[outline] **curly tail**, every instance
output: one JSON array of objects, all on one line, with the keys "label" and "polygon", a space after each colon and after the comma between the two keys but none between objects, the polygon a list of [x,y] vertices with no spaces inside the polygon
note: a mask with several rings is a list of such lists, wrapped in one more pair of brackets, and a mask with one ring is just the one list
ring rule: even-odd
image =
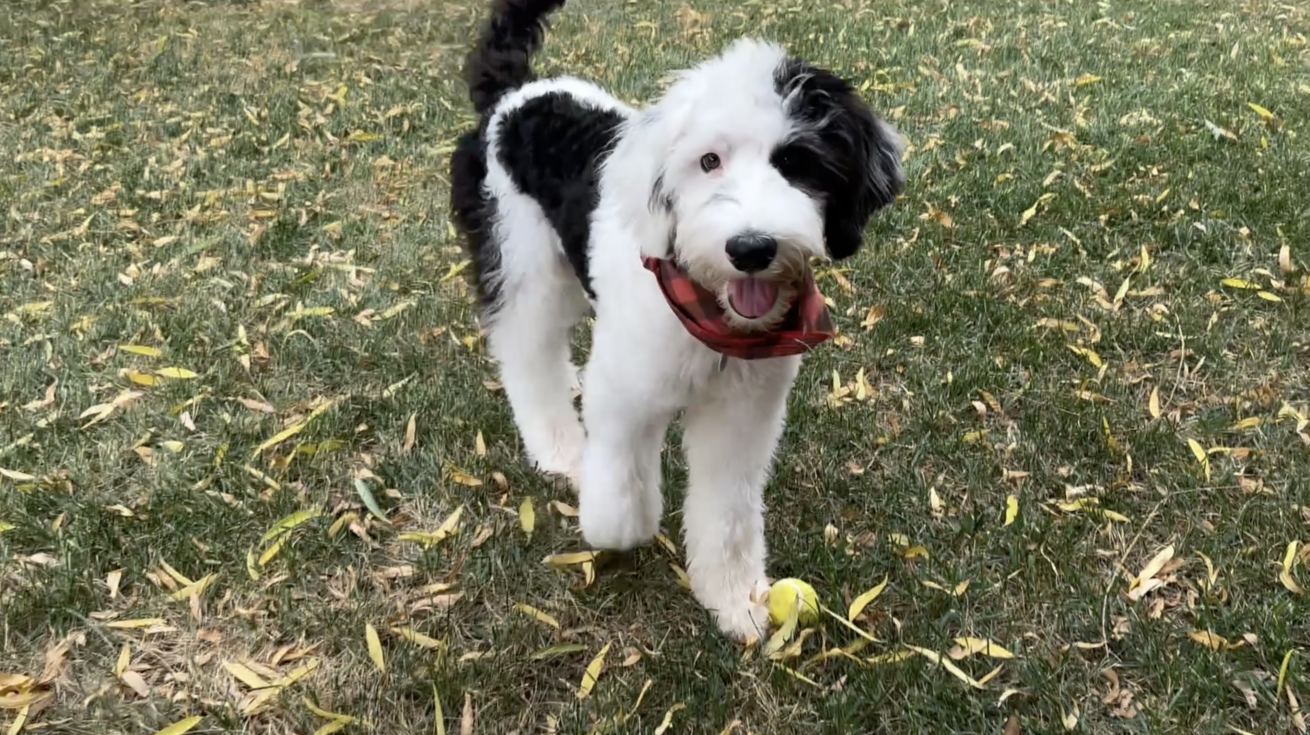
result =
[{"label": "curly tail", "polygon": [[490,17],[484,27],[477,46],[468,56],[464,70],[464,76],[474,108],[480,116],[490,110],[503,95],[535,79],[529,59],[541,44],[549,15],[565,4],[566,0],[494,0]]}]

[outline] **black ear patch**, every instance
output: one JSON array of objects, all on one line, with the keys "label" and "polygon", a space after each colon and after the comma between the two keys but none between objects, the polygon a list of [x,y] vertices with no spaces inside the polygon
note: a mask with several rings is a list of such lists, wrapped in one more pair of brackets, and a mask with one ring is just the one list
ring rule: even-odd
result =
[{"label": "black ear patch", "polygon": [[846,81],[825,70],[792,58],[775,71],[775,86],[796,126],[797,134],[773,152],[773,165],[794,185],[824,200],[825,238],[828,254],[835,260],[845,259],[859,250],[867,222],[874,212],[894,202],[906,181],[899,161],[903,148],[898,132],[877,117]]}]

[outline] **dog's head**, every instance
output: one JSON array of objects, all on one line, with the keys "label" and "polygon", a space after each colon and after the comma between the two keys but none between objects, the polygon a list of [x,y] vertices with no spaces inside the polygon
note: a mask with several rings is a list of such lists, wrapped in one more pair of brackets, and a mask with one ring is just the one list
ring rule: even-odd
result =
[{"label": "dog's head", "polygon": [[772,44],[742,39],[719,56],[680,74],[659,102],[631,120],[606,168],[606,179],[641,242],[643,256],[676,258],[697,283],[717,294],[731,324],[742,329],[770,329],[787,313],[810,257],[825,256],[839,260],[853,255],[861,247],[863,230],[874,211],[893,202],[905,182],[900,163],[903,144],[898,133],[875,116],[848,83],[829,72],[792,58]]}]

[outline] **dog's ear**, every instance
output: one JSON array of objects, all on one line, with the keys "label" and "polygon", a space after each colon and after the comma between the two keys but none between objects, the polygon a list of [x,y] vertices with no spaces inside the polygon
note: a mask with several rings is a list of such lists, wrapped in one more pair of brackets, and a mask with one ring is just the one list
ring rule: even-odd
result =
[{"label": "dog's ear", "polygon": [[833,136],[849,147],[850,161],[843,186],[829,193],[825,214],[825,237],[827,250],[832,259],[841,260],[854,255],[862,245],[864,228],[874,212],[893,203],[906,182],[900,161],[905,147],[904,138],[892,126],[877,118],[864,102],[849,88],[836,98],[838,112],[828,123],[836,129]]},{"label": "dog's ear", "polygon": [[613,197],[622,219],[637,237],[641,255],[645,257],[672,258],[676,225],[674,192],[668,182],[665,166],[674,148],[686,117],[685,105],[678,98],[668,98],[636,115],[625,123],[616,146],[606,162],[602,182],[604,198]]}]

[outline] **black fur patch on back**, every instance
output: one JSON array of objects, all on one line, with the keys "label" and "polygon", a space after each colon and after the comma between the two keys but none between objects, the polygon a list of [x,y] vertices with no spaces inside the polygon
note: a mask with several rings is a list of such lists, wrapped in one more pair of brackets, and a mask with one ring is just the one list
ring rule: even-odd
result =
[{"label": "black fur patch on back", "polygon": [[621,113],[592,107],[563,92],[550,92],[529,100],[502,118],[496,143],[498,157],[520,191],[536,200],[559,236],[566,256],[587,293],[594,298],[589,276],[588,255],[590,216],[598,202],[599,168],[611,150],[625,116]]},{"label": "black fur patch on back", "polygon": [[473,261],[471,277],[477,290],[480,304],[489,313],[494,312],[499,299],[498,284],[500,261],[499,247],[492,235],[492,220],[496,207],[495,199],[487,196],[484,191],[486,168],[485,148],[482,142],[485,124],[461,136],[451,157],[450,165],[452,214],[456,223],[466,236],[468,250]]}]

